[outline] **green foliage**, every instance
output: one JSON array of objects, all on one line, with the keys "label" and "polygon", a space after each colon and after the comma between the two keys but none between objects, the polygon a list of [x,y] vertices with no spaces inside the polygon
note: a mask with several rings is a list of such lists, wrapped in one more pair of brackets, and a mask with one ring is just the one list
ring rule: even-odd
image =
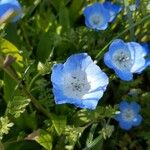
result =
[{"label": "green foliage", "polygon": [[50,134],[43,130],[41,130],[40,129],[39,134],[38,138],[37,136],[35,140],[47,150],[51,150],[52,148],[52,138]]},{"label": "green foliage", "polygon": [[7,116],[5,117],[0,117],[0,138],[1,140],[4,134],[8,134],[10,129],[14,124],[11,122],[10,121]]},{"label": "green foliage", "polygon": [[14,99],[8,102],[6,112],[7,116],[9,114],[15,117],[16,118],[17,118],[25,111],[26,107],[30,102],[30,99],[27,98],[22,96],[15,96]]},{"label": "green foliage", "polygon": [[[109,24],[107,29],[103,31],[95,31],[85,27],[83,13],[84,7],[96,1],[94,0],[34,0],[28,1],[24,0],[20,0],[24,10],[24,15],[21,20],[15,23],[3,24],[0,25],[0,108],[0,149],[12,150],[44,150],[95,150],[112,149],[143,150],[150,149],[150,134],[149,130],[150,126],[149,112],[150,102],[149,104],[150,94],[150,69],[147,69],[139,75],[135,75],[133,81],[129,82],[122,81],[110,70],[103,64],[103,55],[107,50],[112,41],[117,38],[121,38],[126,41],[149,42],[150,37],[149,28],[150,23],[149,18],[149,11],[148,7],[150,4],[148,0],[142,0],[134,12],[130,10],[130,5],[134,4],[135,0],[126,0],[122,1],[116,0],[112,1],[121,5],[123,9],[113,22]],[[54,97],[52,91],[52,85],[50,81],[51,69],[54,64],[63,62],[73,53],[87,52],[93,59],[98,61],[97,63],[106,74],[110,77],[109,86],[103,97],[95,110],[80,109],[68,104],[58,105],[54,104]],[[143,118],[142,126],[133,128],[130,132],[123,131],[119,128],[117,122],[113,119],[118,109],[118,103],[124,99],[138,102],[141,106],[141,114]],[[102,2],[105,0],[98,0]]]}]

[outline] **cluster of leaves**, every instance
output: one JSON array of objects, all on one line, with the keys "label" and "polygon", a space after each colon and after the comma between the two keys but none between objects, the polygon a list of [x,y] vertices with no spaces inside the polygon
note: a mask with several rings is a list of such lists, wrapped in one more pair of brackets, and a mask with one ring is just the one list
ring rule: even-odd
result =
[{"label": "cluster of leaves", "polygon": [[[150,148],[149,116],[150,80],[149,78],[150,74],[150,69],[145,70],[141,76],[137,76],[133,82],[124,82],[119,80],[112,72],[105,68],[102,58],[104,53],[107,49],[111,41],[117,37],[127,40],[135,40],[141,42],[148,42],[150,36],[149,29],[150,22],[148,18],[150,10],[146,9],[148,4],[148,0],[141,1],[141,3],[135,11],[130,11],[129,5],[134,4],[134,1],[123,0],[125,3],[113,0],[126,8],[120,13],[115,21],[109,25],[108,29],[99,33],[86,28],[84,24],[84,19],[82,13],[84,6],[95,1],[81,0],[80,1],[74,0],[30,0],[32,1],[20,0],[21,3],[24,8],[24,15],[22,19],[15,24],[6,24],[0,26],[0,106],[0,149],[4,149],[9,150],[13,148],[15,150],[21,149],[22,150],[40,149],[55,150],[65,149],[69,150],[78,149],[90,150],[107,149],[143,149]],[[69,56],[74,53],[80,52],[86,52],[94,58],[99,60],[98,65],[110,75],[110,84],[105,94],[101,100],[96,110],[91,111],[83,109],[78,109],[70,105],[55,105],[52,92],[52,86],[49,80],[51,72],[51,68],[54,64],[62,62]],[[112,119],[118,109],[117,104],[123,99],[134,100],[141,104],[142,110],[142,115],[144,119],[142,125],[138,128],[126,133],[114,126],[117,123]]]}]

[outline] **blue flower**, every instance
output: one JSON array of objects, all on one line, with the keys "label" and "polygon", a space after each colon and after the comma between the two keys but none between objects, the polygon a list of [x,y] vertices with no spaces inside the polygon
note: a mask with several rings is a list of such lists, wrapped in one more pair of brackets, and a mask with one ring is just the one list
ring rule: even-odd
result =
[{"label": "blue flower", "polygon": [[119,77],[123,80],[128,81],[133,79],[133,73],[138,73],[140,74],[146,67],[150,65],[150,59],[147,58],[146,60],[145,56],[147,55],[147,51],[144,47],[139,44],[135,42],[131,42],[125,43],[121,40],[119,39],[117,39],[113,41],[109,48],[109,50],[104,56],[104,61],[106,65],[110,68],[112,68]]},{"label": "blue flower", "polygon": [[130,104],[125,101],[122,101],[119,105],[120,113],[115,116],[115,121],[116,119],[119,123],[119,125],[122,129],[127,130],[128,130],[132,128],[132,126],[138,126],[140,125],[142,120],[142,116],[140,115],[139,114],[140,109],[140,105],[135,102],[131,102]]},{"label": "blue flower", "polygon": [[110,16],[107,10],[103,5],[104,4],[101,4],[97,2],[93,4],[94,5],[89,6],[84,9],[85,23],[87,27],[98,30],[104,30],[106,29],[108,25],[108,21],[110,20]]},{"label": "blue flower", "polygon": [[110,17],[109,22],[112,22],[116,16],[122,9],[119,5],[115,4],[110,3],[112,2],[107,1],[106,0],[103,4],[105,8],[109,11]]},{"label": "blue flower", "polygon": [[22,15],[22,9],[18,1],[16,0],[0,0],[0,22],[2,22],[8,19],[10,19],[8,18],[12,15],[13,17],[11,18],[11,22],[16,22]]},{"label": "blue flower", "polygon": [[113,20],[117,14],[118,13],[121,11],[121,7],[115,4],[109,3],[111,2],[106,2],[101,4],[101,3],[96,2],[96,3],[85,8],[83,13],[85,17],[85,22],[86,26],[92,29],[99,30],[105,30],[107,28],[108,24],[108,22],[114,21]]},{"label": "blue flower", "polygon": [[106,74],[93,62],[90,56],[89,57],[87,53],[82,53],[78,54],[75,54],[70,56],[64,64],[58,64],[53,66],[52,72],[51,79],[53,87],[53,90],[55,102],[57,104],[69,103],[81,108],[95,109],[99,100],[103,95],[104,91],[105,91],[108,84],[108,78]]}]

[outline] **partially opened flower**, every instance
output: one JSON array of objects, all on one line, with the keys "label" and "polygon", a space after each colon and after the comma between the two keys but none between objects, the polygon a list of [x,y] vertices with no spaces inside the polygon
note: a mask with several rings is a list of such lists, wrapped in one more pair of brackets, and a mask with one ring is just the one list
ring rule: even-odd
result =
[{"label": "partially opened flower", "polygon": [[109,23],[110,22],[111,22],[115,19],[116,15],[123,9],[117,4],[114,4],[108,1],[105,1],[103,4],[105,8],[106,8],[110,15]]},{"label": "partially opened flower", "polygon": [[86,26],[92,29],[100,30],[104,30],[106,29],[108,25],[108,21],[110,20],[110,13],[109,15],[107,8],[106,10],[104,6],[103,5],[103,4],[97,2],[89,6],[87,6],[84,10],[85,22]]},{"label": "partially opened flower", "polygon": [[0,0],[0,22],[2,22],[6,20],[11,18],[11,22],[14,22],[18,20],[22,15],[22,9],[18,1],[16,0]]},{"label": "partially opened flower", "polygon": [[89,56],[85,53],[81,53],[79,54],[75,54],[70,56],[64,64],[60,64],[54,65],[53,69],[52,70],[51,80],[53,85],[53,89],[54,97],[56,104],[60,104],[67,103],[73,104],[78,107],[82,108],[95,109],[99,100],[103,95],[104,91],[105,91],[108,84],[108,78],[106,74],[93,62],[90,56]]},{"label": "partially opened flower", "polygon": [[131,129],[133,125],[134,126],[138,126],[140,125],[142,120],[142,116],[139,113],[140,109],[140,105],[135,102],[131,102],[130,104],[125,101],[122,101],[119,105],[120,113],[115,116],[115,121],[116,119],[119,123],[119,125],[122,129],[127,130]]},{"label": "partially opened flower", "polygon": [[128,81],[133,79],[133,73],[141,73],[150,63],[150,59],[145,58],[145,57],[147,54],[147,50],[141,45],[139,43],[133,42],[124,43],[122,40],[118,39],[117,39],[113,41],[109,48],[109,50],[104,56],[104,61],[107,66],[113,69],[118,76],[123,80]]}]

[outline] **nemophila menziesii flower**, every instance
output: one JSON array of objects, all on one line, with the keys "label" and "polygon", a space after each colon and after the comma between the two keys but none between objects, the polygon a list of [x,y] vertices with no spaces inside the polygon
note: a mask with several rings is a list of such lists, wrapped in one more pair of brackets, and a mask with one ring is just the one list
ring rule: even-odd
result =
[{"label": "nemophila menziesii flower", "polygon": [[93,4],[89,6],[88,6],[85,8],[83,13],[84,13],[85,18],[85,22],[86,26],[92,29],[99,30],[105,30],[107,28],[109,20],[110,20],[110,13],[109,15],[107,8],[106,10],[104,6],[103,5],[103,4],[97,2]]},{"label": "nemophila menziesii flower", "polygon": [[11,22],[16,22],[22,15],[22,9],[19,2],[16,0],[0,0],[0,21],[1,23],[4,19],[5,22],[5,19],[9,18],[9,14],[12,18],[11,19]]},{"label": "nemophila menziesii flower", "polygon": [[135,102],[127,103],[129,102],[123,101],[119,104],[120,113],[118,113],[115,117],[115,121],[116,119],[119,123],[119,125],[122,129],[127,130],[131,129],[133,125],[134,126],[139,126],[141,124],[142,118],[140,114],[139,113],[140,109],[140,105]]},{"label": "nemophila menziesii flower", "polygon": [[112,68],[119,77],[123,80],[128,81],[133,79],[133,73],[141,73],[149,64],[150,66],[150,59],[147,58],[146,60],[145,56],[147,55],[147,51],[143,46],[136,42],[132,42],[124,43],[125,42],[119,39],[115,39],[111,44],[109,48],[109,50],[104,56],[104,61],[106,65],[110,68]]},{"label": "nemophila menziesii flower", "polygon": [[122,7],[117,4],[114,4],[108,1],[105,1],[103,4],[105,8],[106,8],[110,15],[109,22],[112,22],[116,16],[122,9]]},{"label": "nemophila menziesii flower", "polygon": [[104,91],[105,91],[108,84],[108,79],[107,75],[103,72],[102,71],[99,66],[96,65],[92,60],[90,56],[86,53],[78,53],[80,54],[75,54],[70,56],[64,64],[60,64],[54,65],[54,66],[52,70],[51,81],[52,81],[54,97],[56,104],[61,104],[68,103],[73,104],[77,107],[91,109],[95,109],[99,100],[103,95]]},{"label": "nemophila menziesii flower", "polygon": [[116,4],[111,4],[113,3],[107,1],[103,3],[99,3],[97,2],[91,5],[86,7],[84,10],[85,22],[86,26],[92,29],[99,30],[105,30],[107,28],[108,24],[108,22],[109,22],[113,21],[117,14],[121,11],[121,7],[120,6]]}]

